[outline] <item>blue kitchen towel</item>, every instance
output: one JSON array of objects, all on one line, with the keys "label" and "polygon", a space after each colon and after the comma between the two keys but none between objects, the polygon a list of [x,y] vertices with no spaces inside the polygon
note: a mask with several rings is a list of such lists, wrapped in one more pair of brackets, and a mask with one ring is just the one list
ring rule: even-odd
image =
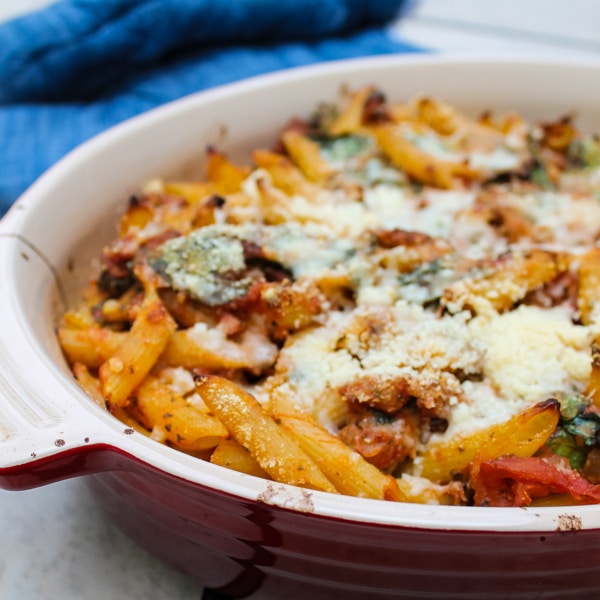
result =
[{"label": "blue kitchen towel", "polygon": [[418,51],[414,46],[392,39],[384,28],[412,3],[407,0],[61,0],[39,11],[0,25],[0,216],[39,175],[73,147],[110,126],[159,105],[194,92],[266,72],[324,61],[378,54]]}]

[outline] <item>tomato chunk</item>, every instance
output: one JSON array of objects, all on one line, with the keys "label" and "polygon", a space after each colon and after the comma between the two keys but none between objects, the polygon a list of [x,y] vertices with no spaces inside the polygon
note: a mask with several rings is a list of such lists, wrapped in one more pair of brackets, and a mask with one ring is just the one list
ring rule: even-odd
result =
[{"label": "tomato chunk", "polygon": [[496,459],[475,464],[471,470],[470,483],[474,493],[474,501],[477,506],[527,506],[535,499],[555,493],[567,493],[577,502],[600,502],[600,485],[591,484],[576,471],[570,468],[567,461],[558,457],[554,458],[536,457],[518,457],[510,454]]}]

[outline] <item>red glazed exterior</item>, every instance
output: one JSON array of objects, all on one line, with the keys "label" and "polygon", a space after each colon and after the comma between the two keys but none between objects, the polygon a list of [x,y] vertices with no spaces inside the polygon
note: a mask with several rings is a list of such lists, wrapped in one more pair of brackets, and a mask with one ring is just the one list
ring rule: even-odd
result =
[{"label": "red glazed exterior", "polygon": [[3,473],[2,487],[18,489],[67,477],[73,473],[98,472],[88,477],[89,486],[106,513],[136,542],[155,555],[210,587],[236,598],[259,600],[304,600],[330,600],[342,593],[344,600],[399,598],[406,600],[540,600],[596,600],[600,593],[600,538],[595,530],[573,530],[550,532],[499,532],[432,530],[364,523],[324,517],[247,500],[174,477],[110,447],[92,447],[81,452],[74,452]]},{"label": "red glazed exterior", "polygon": [[236,598],[251,598],[255,600],[326,600],[341,596],[346,600],[401,598],[405,600],[484,600],[510,599],[596,600],[600,593],[600,538],[595,531],[571,531],[543,534],[531,532],[519,533],[434,531],[366,524],[323,517],[250,502],[166,476],[144,465],[139,465],[136,473],[112,472],[90,477],[90,485],[107,513],[129,535],[142,546],[210,587]]}]

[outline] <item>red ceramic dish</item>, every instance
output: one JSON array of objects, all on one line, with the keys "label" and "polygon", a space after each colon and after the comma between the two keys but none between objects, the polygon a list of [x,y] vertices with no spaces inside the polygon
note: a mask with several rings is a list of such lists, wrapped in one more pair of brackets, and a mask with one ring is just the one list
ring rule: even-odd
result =
[{"label": "red ceramic dish", "polygon": [[111,238],[116,215],[125,199],[151,177],[179,174],[196,161],[210,142],[234,156],[269,140],[269,132],[294,114],[303,114],[320,100],[333,97],[339,87],[381,83],[392,97],[403,98],[424,90],[464,108],[516,109],[528,116],[549,117],[576,109],[584,128],[600,116],[600,63],[569,63],[412,57],[387,57],[320,66],[260,78],[179,101],[117,127],[75,151],[36,183],[0,223],[0,271],[4,277],[0,298],[0,485],[8,489],[24,489],[75,475],[85,475],[106,512],[141,545],[209,586],[239,598],[350,598],[479,599],[596,598],[600,592],[597,570],[600,559],[600,508],[593,506],[504,509],[399,504],[311,492],[233,472],[196,460],[135,433],[91,402],[73,381],[55,340],[54,329],[57,315],[76,298],[102,243]]}]

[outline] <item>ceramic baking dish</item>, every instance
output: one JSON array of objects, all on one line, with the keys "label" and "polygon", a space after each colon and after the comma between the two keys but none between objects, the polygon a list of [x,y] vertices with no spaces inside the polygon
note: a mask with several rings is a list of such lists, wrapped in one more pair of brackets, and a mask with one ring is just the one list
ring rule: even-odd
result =
[{"label": "ceramic baking dish", "polygon": [[277,73],[187,97],[119,125],[73,151],[24,193],[0,225],[0,486],[16,490],[42,485],[72,476],[85,476],[104,510],[138,543],[208,586],[234,596],[260,599],[331,598],[478,599],[596,599],[600,593],[600,507],[592,506],[513,508],[448,507],[395,503],[332,495],[275,483],[214,466],[157,443],[133,431],[89,400],[74,382],[54,336],[58,315],[77,298],[102,245],[112,238],[118,214],[130,196],[152,177],[181,176],[199,169],[207,144],[214,144],[234,158],[246,158],[251,148],[272,143],[272,132],[292,116],[306,114],[317,102],[334,97],[341,88],[376,83],[392,98],[403,99],[420,92],[438,96],[467,111],[516,109],[526,116],[546,118],[575,111],[582,129],[600,124],[600,62],[584,62],[421,56],[399,56],[338,62]]}]

